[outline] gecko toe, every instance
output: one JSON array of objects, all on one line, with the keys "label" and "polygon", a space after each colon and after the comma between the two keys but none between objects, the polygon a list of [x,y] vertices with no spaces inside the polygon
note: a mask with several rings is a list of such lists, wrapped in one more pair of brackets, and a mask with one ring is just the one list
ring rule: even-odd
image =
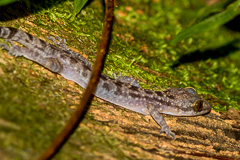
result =
[{"label": "gecko toe", "polygon": [[50,40],[55,44],[57,44],[58,43],[54,37],[50,36],[46,39]]},{"label": "gecko toe", "polygon": [[16,57],[21,56],[22,56],[21,52],[18,52],[22,50],[22,48],[13,43],[15,42],[12,41],[7,39],[6,42],[10,43],[11,45],[4,43],[0,44],[0,47],[5,50],[8,51],[8,55],[9,54]]},{"label": "gecko toe", "polygon": [[5,50],[9,51],[10,49],[9,45],[4,43],[1,43],[0,46],[3,50]]},{"label": "gecko toe", "polygon": [[64,50],[71,50],[67,47],[66,43],[66,39],[64,38],[62,39],[58,36],[55,37],[55,38],[51,36],[49,36],[48,39],[52,41],[54,44],[59,46]]},{"label": "gecko toe", "polygon": [[58,36],[54,37],[58,40],[60,45],[66,45],[66,39],[64,38],[60,38],[60,36]]},{"label": "gecko toe", "polygon": [[167,133],[165,134],[169,137],[172,136],[174,140],[176,140],[176,136],[175,133],[171,132],[172,131],[168,128],[163,128],[159,131],[160,135],[162,133]]},{"label": "gecko toe", "polygon": [[[176,135],[172,132],[168,133],[172,136],[175,141],[176,139]],[[169,138],[169,135],[168,136]]]},{"label": "gecko toe", "polygon": [[63,40],[61,39],[60,36],[57,35],[55,38],[56,39],[60,42]]}]

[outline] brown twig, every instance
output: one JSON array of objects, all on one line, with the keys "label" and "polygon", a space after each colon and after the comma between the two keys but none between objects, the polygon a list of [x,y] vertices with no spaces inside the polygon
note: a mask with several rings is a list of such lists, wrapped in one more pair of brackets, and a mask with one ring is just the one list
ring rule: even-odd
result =
[{"label": "brown twig", "polygon": [[82,98],[79,106],[68,122],[65,126],[64,128],[52,144],[39,159],[40,160],[48,160],[55,156],[68,139],[70,136],[75,130],[76,129],[83,118],[86,112],[87,105],[91,102],[92,98],[92,94],[95,90],[101,73],[101,69],[103,65],[103,62],[108,45],[109,40],[112,26],[113,18],[113,14],[114,4],[113,0],[105,0],[105,16],[103,30],[102,36],[99,48],[98,49],[97,56],[92,73],[91,77],[88,84],[87,88]]}]

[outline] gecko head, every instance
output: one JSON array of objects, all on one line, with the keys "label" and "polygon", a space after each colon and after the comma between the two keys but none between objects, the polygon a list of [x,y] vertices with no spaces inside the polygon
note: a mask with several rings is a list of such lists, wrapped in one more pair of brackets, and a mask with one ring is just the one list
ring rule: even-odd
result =
[{"label": "gecko head", "polygon": [[170,88],[165,91],[162,91],[166,93],[166,98],[167,98],[169,102],[167,107],[163,107],[162,113],[178,116],[196,116],[205,114],[209,113],[211,109],[211,105],[205,100],[199,96],[194,88],[189,87],[185,88]]}]

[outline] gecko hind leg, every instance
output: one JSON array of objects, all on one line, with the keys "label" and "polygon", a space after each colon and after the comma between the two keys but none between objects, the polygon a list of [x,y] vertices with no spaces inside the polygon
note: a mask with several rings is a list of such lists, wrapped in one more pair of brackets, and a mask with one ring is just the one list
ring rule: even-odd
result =
[{"label": "gecko hind leg", "polygon": [[53,41],[53,43],[57,45],[63,49],[64,50],[70,51],[68,50],[71,50],[67,47],[66,43],[66,39],[64,38],[62,39],[58,36],[55,37],[55,38],[51,36],[49,36],[48,39]]},{"label": "gecko hind leg", "polygon": [[63,68],[62,63],[58,60],[60,59],[54,58],[49,58],[44,57],[40,54],[39,53],[25,47],[21,47],[17,45],[16,45],[10,40],[5,40],[11,44],[11,46],[7,44],[4,43],[0,44],[0,47],[3,49],[8,51],[8,54],[13,55],[11,56],[17,57],[22,56],[32,61],[36,62],[53,72],[59,73],[61,72]]},{"label": "gecko hind leg", "polygon": [[141,87],[137,81],[137,80],[134,79],[134,78],[127,76],[121,76],[121,72],[119,72],[119,76],[117,77],[115,73],[113,73],[113,77],[117,80],[121,81],[121,82],[130,84],[136,87],[140,87],[139,88]]},{"label": "gecko hind leg", "polygon": [[11,47],[9,44],[3,43],[0,44],[0,47],[4,50],[8,51],[8,55],[9,54],[15,57],[23,56],[24,51],[28,50],[27,48],[23,48],[14,44],[12,40],[7,40],[5,41],[11,44]]},{"label": "gecko hind leg", "polygon": [[64,38],[62,39],[58,36],[55,37],[55,38],[51,36],[49,36],[48,39],[53,41],[53,43],[57,45],[66,52],[70,54],[76,58],[77,58],[83,62],[84,64],[90,68],[91,68],[91,63],[85,58],[80,54],[73,51],[66,45],[66,39]]}]

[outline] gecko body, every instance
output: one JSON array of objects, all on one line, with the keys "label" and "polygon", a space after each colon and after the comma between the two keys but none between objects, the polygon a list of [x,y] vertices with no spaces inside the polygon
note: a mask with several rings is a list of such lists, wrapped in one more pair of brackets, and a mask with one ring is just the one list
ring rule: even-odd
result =
[{"label": "gecko body", "polygon": [[[193,88],[170,88],[163,91],[154,91],[141,88],[138,83],[131,78],[121,78],[117,77],[114,79],[103,74],[101,74],[100,79],[95,92],[94,95],[102,99],[127,109],[146,115],[151,115],[152,117],[161,127],[160,133],[165,132],[168,136],[172,136],[175,140],[176,138],[175,134],[170,130],[165,121],[162,114],[167,114],[177,116],[196,116],[205,114],[211,111],[211,105],[205,100],[199,96]],[[57,38],[58,42],[52,37],[49,38],[56,44],[53,45],[46,42],[21,30],[9,27],[0,27],[0,38],[4,38],[8,43],[1,44],[2,48],[8,51],[8,53],[16,57],[22,56],[43,66],[53,72],[60,74],[65,78],[73,81],[81,86],[81,87],[86,88],[91,75],[92,68],[90,62],[86,60],[83,56],[69,49],[66,45],[64,40]],[[17,42],[23,46],[16,45],[13,41]]]}]

